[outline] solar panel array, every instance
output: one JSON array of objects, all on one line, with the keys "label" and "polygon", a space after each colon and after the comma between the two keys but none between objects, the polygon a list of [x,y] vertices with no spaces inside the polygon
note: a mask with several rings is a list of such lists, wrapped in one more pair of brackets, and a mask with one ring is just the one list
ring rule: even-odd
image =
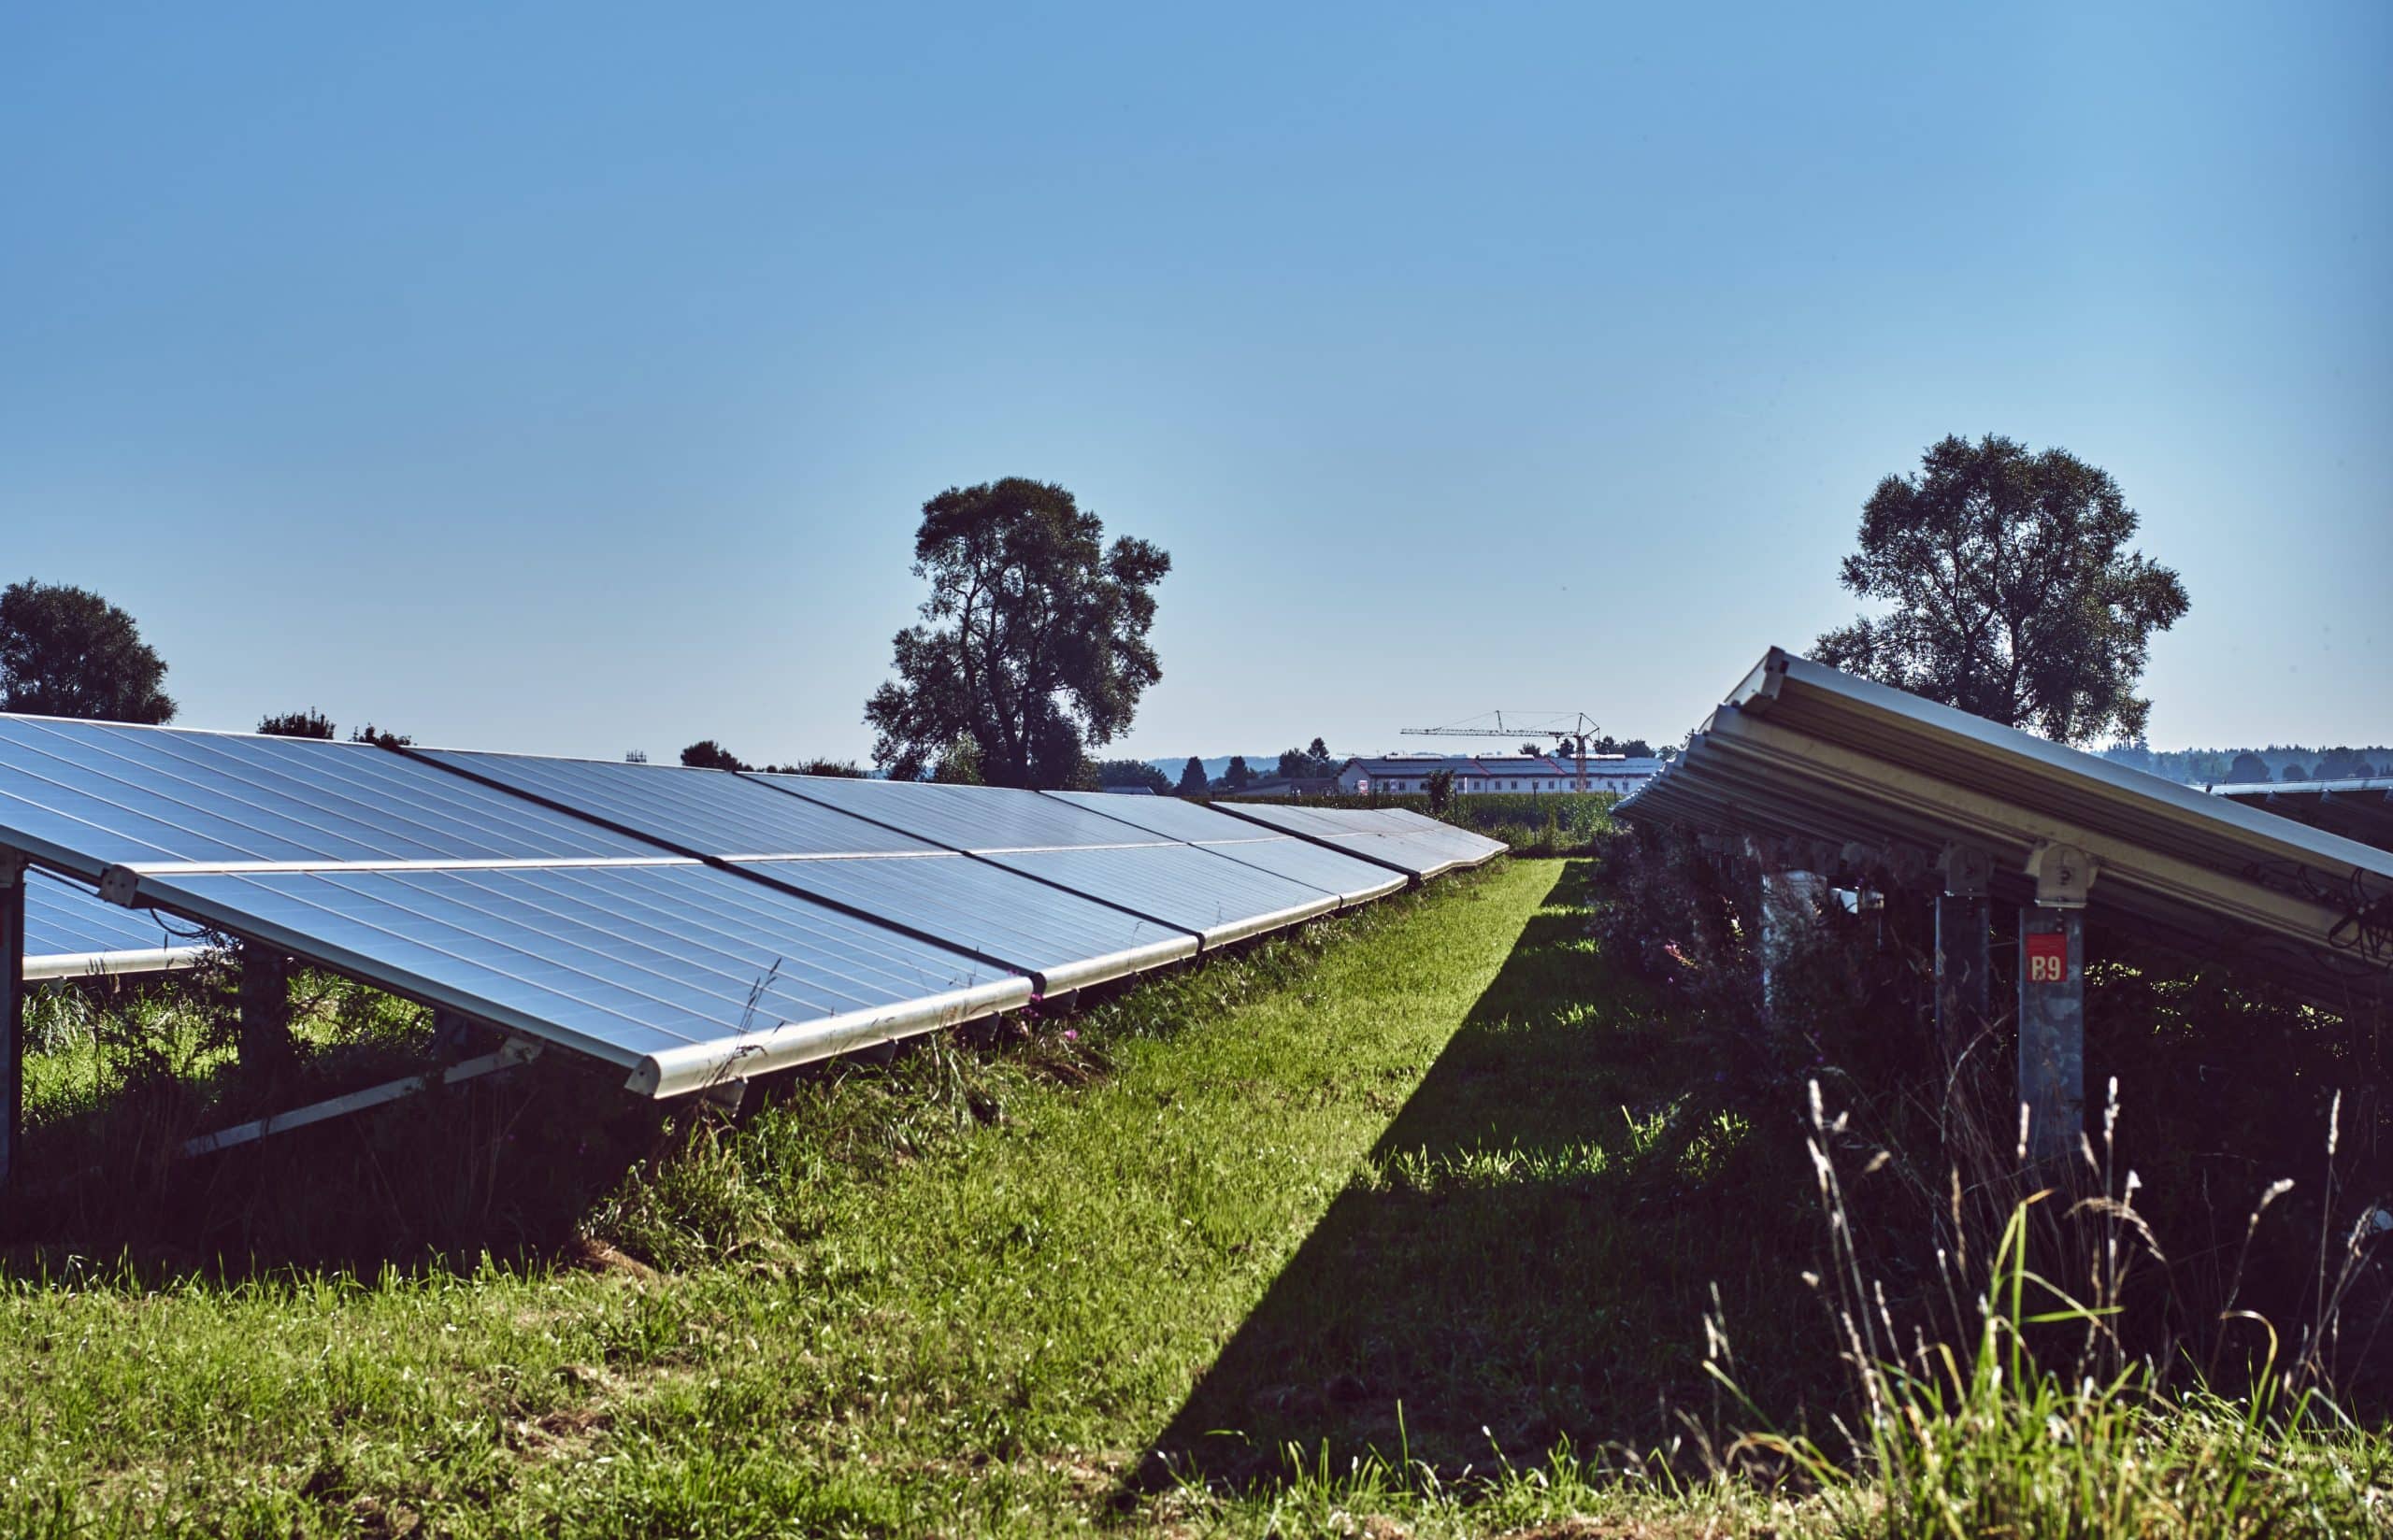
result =
[{"label": "solar panel array", "polygon": [[2027,897],[2040,849],[2059,846],[2085,852],[2096,873],[2086,903],[2112,921],[2194,953],[2268,976],[2331,1009],[2346,1011],[2393,1000],[2393,853],[2220,798],[1773,649],[1709,720],[1668,772],[1614,808],[1618,817],[1665,821],[1716,834],[1777,837],[1811,844],[1833,863],[1847,846],[1923,866],[1949,844],[1983,848],[1994,856],[1999,894]]},{"label": "solar panel array", "polygon": [[2393,776],[2325,781],[2277,783],[2219,784],[2209,787],[2211,793],[2273,813],[2316,828],[2385,849],[2393,849]]},{"label": "solar panel array", "polygon": [[1340,809],[1275,803],[1240,803],[1221,805],[1239,817],[1340,849],[1423,879],[1459,868],[1483,863],[1504,848],[1501,843],[1405,809]]},{"label": "solar panel array", "polygon": [[0,716],[0,843],[80,883],[29,887],[28,949],[166,934],[145,908],[298,956],[420,1000],[626,1068],[633,1090],[663,1096],[1025,1005],[1351,905],[1502,848],[1411,815],[1322,814],[1297,831],[1161,799],[1121,810],[1080,794],[781,776],[324,742]]}]

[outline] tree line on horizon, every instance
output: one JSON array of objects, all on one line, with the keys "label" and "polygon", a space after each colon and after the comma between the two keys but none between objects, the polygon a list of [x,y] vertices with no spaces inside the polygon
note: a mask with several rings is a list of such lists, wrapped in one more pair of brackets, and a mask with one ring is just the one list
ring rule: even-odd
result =
[{"label": "tree line on horizon", "polygon": [[[2132,548],[2141,521],[2111,475],[2059,448],[2038,451],[1991,434],[1974,442],[1951,435],[1927,448],[1915,473],[1884,477],[1864,505],[1855,549],[1841,564],[1842,585],[1879,609],[1821,635],[1812,652],[1819,662],[2078,747],[2114,737],[2112,758],[2174,767],[2142,743],[2151,703],[2136,693],[2154,633],[2170,629],[2190,607],[2180,578]],[[1162,678],[1150,635],[1169,553],[1126,535],[1108,541],[1102,520],[1059,484],[1010,478],[939,492],[921,506],[911,570],[928,585],[915,621],[892,639],[892,675],[865,703],[874,770],[890,777],[1026,787],[1143,786],[1152,791],[1242,790],[1259,778],[1243,755],[1216,781],[1193,756],[1175,781],[1147,762],[1094,756],[1130,727],[1144,692]],[[162,689],[165,666],[125,612],[87,590],[26,580],[0,592],[0,709],[154,723],[171,720],[176,704]],[[2299,749],[2279,775],[2334,777],[2393,771],[2393,750]],[[1275,773],[1285,779],[1330,774],[1338,763],[1319,737],[1282,753]],[[265,718],[259,731],[329,738],[335,724],[314,709]],[[2223,750],[2215,779],[2268,779],[2270,751]],[[719,740],[705,737],[681,751],[683,764],[747,769]],[[819,759],[768,768],[837,776],[868,773],[854,763]],[[1588,751],[1651,754],[1644,740],[1600,737]],[[404,744],[405,736],[367,723],[351,738]],[[1566,739],[1550,750],[1526,741],[1523,750],[1570,758],[1578,746]]]}]

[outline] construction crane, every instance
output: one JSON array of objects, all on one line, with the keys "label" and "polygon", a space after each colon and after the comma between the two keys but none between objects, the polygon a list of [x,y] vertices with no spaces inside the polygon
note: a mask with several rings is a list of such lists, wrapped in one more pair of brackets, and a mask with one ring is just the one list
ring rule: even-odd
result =
[{"label": "construction crane", "polygon": [[1587,744],[1598,729],[1593,719],[1583,712],[1569,713],[1569,725],[1560,725],[1565,719],[1558,713],[1512,713],[1516,720],[1523,718],[1542,719],[1534,725],[1507,726],[1504,711],[1492,711],[1493,726],[1478,727],[1467,723],[1437,727],[1400,728],[1401,734],[1519,739],[1544,736],[1574,740],[1576,750],[1575,790],[1582,792],[1588,789],[1586,776]]}]

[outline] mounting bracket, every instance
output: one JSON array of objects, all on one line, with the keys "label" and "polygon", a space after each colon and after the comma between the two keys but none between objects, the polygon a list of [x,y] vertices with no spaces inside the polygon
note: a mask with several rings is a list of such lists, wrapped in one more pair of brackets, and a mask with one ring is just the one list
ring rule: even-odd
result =
[{"label": "mounting bracket", "polygon": [[2024,871],[2036,882],[2036,905],[2058,909],[2082,909],[2086,906],[2088,891],[2098,871],[2094,859],[2079,848],[2052,841],[2040,841],[2030,853]]}]

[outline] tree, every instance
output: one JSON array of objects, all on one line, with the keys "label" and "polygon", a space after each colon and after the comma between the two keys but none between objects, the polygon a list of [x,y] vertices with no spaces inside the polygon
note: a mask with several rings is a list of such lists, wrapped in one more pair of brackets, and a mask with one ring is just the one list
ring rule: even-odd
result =
[{"label": "tree", "polygon": [[133,617],[89,590],[28,580],[0,590],[0,710],[62,717],[159,725],[172,720],[177,706],[160,688],[167,666],[140,637]]},{"label": "tree", "polygon": [[981,753],[976,740],[967,733],[949,745],[933,768],[929,778],[936,782],[950,784],[979,785],[985,784]]},{"label": "tree", "polygon": [[2347,746],[2338,746],[2325,750],[2315,768],[2316,779],[2333,780],[2363,777],[2371,773],[2371,769],[2358,751]]},{"label": "tree", "polygon": [[867,778],[867,772],[854,761],[816,758],[783,765],[769,765],[763,767],[763,773],[798,775],[844,778]]},{"label": "tree", "polygon": [[1327,776],[1336,769],[1332,755],[1322,736],[1318,735],[1311,740],[1305,752],[1311,766],[1310,774],[1316,776]]},{"label": "tree", "polygon": [[1101,788],[1125,787],[1145,787],[1159,795],[1171,791],[1171,783],[1162,771],[1143,761],[1129,759],[1109,759],[1096,765],[1096,780]]},{"label": "tree", "polygon": [[915,543],[914,573],[932,584],[918,624],[898,633],[894,641],[895,679],[874,692],[864,718],[876,732],[875,761],[893,776],[915,779],[964,735],[977,743],[981,772],[992,785],[1064,786],[1074,780],[1086,749],[1108,743],[1129,726],[1142,692],[1161,677],[1148,636],[1155,613],[1154,586],[1169,572],[1169,555],[1148,542],[1125,536],[1105,545],[1102,521],[1061,486],[1016,478],[943,492],[924,503]]},{"label": "tree", "polygon": [[337,735],[337,726],[328,717],[313,708],[300,711],[270,715],[261,720],[256,730],[260,734],[332,741]]},{"label": "tree", "polygon": [[1302,749],[1291,749],[1282,752],[1279,759],[1276,770],[1277,777],[1282,780],[1293,779],[1311,774],[1311,762]]},{"label": "tree", "polygon": [[1440,817],[1451,810],[1454,792],[1454,773],[1449,769],[1441,769],[1430,773],[1426,778],[1425,785],[1430,814]]},{"label": "tree", "polygon": [[2110,475],[2060,449],[2031,454],[2014,440],[1989,435],[1975,444],[1951,435],[1925,451],[1920,475],[1884,478],[1862,510],[1858,551],[1843,560],[1841,580],[1853,593],[1894,606],[1882,618],[1862,617],[1818,638],[1814,659],[2013,726],[2032,727],[2056,742],[2080,743],[2111,732],[2131,738],[2142,733],[2150,703],[2132,693],[2147,660],[2150,636],[2185,615],[2189,601],[2177,575],[2128,547],[2141,521]]},{"label": "tree", "polygon": [[1210,789],[1202,760],[1192,755],[1184,764],[1175,790],[1178,794],[1184,797],[1204,795]]},{"label": "tree", "polygon": [[370,723],[353,730],[350,741],[375,745],[386,749],[394,749],[413,745],[412,736],[380,729]]},{"label": "tree", "polygon": [[1623,741],[1618,751],[1626,756],[1633,758],[1651,758],[1654,752],[1652,747],[1647,741],[1641,738],[1631,738]]},{"label": "tree", "polygon": [[1224,783],[1230,791],[1244,791],[1252,783],[1252,773],[1244,757],[1240,755],[1232,757],[1225,770]]},{"label": "tree", "polygon": [[1543,751],[1540,745],[1534,742],[1524,742],[1520,747],[1520,754],[1525,757],[1533,758],[1540,757]]},{"label": "tree", "polygon": [[724,748],[715,740],[709,738],[700,740],[683,749],[680,755],[680,762],[683,766],[733,771],[749,771],[752,767]]},{"label": "tree", "polygon": [[2266,762],[2257,753],[2245,749],[2236,755],[2225,777],[2228,783],[2243,784],[2268,781],[2271,777]]}]

